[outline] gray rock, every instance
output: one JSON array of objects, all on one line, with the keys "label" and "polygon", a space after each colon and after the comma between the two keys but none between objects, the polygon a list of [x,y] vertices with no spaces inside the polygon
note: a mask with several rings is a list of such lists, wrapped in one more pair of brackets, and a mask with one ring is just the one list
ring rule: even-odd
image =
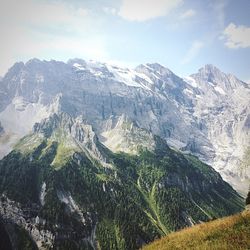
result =
[{"label": "gray rock", "polygon": [[[229,74],[225,74],[212,65],[207,65],[197,73],[183,79],[179,77],[165,67],[157,63],[140,65],[134,70],[98,62],[75,59],[70,60],[66,63],[55,61],[42,61],[35,58],[25,63],[16,63],[8,72],[0,82],[0,121],[4,130],[15,135],[14,141],[28,133],[34,124],[41,123],[34,126],[34,130],[46,136],[50,136],[55,126],[66,126],[69,133],[74,135],[78,142],[88,146],[89,150],[93,151],[96,157],[101,155],[94,146],[95,136],[97,136],[104,145],[115,151],[119,150],[133,153],[144,142],[139,138],[144,138],[146,147],[151,149],[155,146],[152,135],[157,135],[167,141],[169,145],[197,155],[200,159],[210,164],[222,174],[223,178],[233,185],[239,192],[247,190],[250,177],[250,168],[242,167],[242,158],[250,144],[249,127],[250,101],[250,86]],[[68,113],[73,120],[63,117],[59,117],[61,113]],[[82,128],[76,120],[80,117],[84,123]],[[133,136],[133,140],[127,135],[132,132],[141,136]]]}]

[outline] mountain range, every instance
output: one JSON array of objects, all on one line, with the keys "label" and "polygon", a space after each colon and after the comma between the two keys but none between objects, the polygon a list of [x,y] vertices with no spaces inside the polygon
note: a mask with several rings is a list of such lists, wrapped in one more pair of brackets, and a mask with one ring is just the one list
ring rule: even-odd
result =
[{"label": "mountain range", "polygon": [[[133,70],[99,62],[76,59],[70,60],[66,63],[55,61],[41,61],[37,59],[32,59],[25,64],[21,62],[14,65],[0,81],[0,131],[1,135],[0,156],[2,157],[11,151],[18,139],[31,132],[35,123],[57,112],[66,112],[75,118],[82,117],[94,130],[100,141],[113,152],[119,152],[136,153],[137,144],[145,142],[134,141],[128,138],[125,126],[130,123],[133,128],[143,129],[166,140],[169,145],[177,149],[194,154],[218,171],[226,181],[230,183],[238,192],[245,195],[248,189],[250,174],[249,162],[250,128],[250,85],[238,79],[233,75],[224,73],[212,65],[206,65],[195,74],[184,78],[179,77],[168,69],[156,63],[140,65]],[[149,147],[153,143],[147,142]]]},{"label": "mountain range", "polygon": [[212,65],[207,65],[197,73],[185,78],[179,77],[165,67],[157,63],[140,65],[134,69],[123,68],[105,63],[75,59],[63,62],[32,59],[26,63],[20,62],[15,64],[0,81],[0,182],[0,229],[7,245],[15,249],[137,249],[143,245],[171,232],[188,226],[239,212],[244,208],[244,200],[239,194],[245,195],[248,190],[250,174],[249,162],[250,96],[250,86],[234,76],[222,72]]}]

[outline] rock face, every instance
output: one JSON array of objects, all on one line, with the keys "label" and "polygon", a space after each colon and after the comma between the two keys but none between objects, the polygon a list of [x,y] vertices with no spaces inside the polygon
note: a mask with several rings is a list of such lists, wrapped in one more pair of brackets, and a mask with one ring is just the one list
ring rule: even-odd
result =
[{"label": "rock face", "polygon": [[[196,156],[186,155],[169,147],[163,139],[131,122],[121,119],[111,132],[115,134],[120,133],[121,143],[131,149],[131,153],[113,153],[101,143],[92,126],[87,123],[81,116],[75,117],[63,112],[53,114],[34,125],[32,133],[22,138],[10,153],[0,161],[0,214],[5,228],[11,226],[20,228],[15,238],[10,232],[8,236],[13,246],[22,240],[24,246],[18,249],[66,249],[70,250],[79,249],[132,249],[139,249],[142,245],[170,232],[190,225],[235,213],[241,211],[244,207],[244,201],[234,189],[211,167],[201,162]],[[124,149],[120,146],[116,143],[117,148]],[[148,139],[150,143],[142,143]]]},{"label": "rock face", "polygon": [[[62,112],[68,113],[74,118],[81,117],[90,125],[102,143],[115,152],[120,151],[135,153],[139,146],[146,143],[154,147],[152,138],[148,132],[159,136],[167,141],[169,145],[187,152],[191,152],[220,172],[222,176],[240,192],[244,194],[248,187],[250,175],[249,165],[245,163],[244,158],[247,154],[249,145],[250,113],[250,86],[231,75],[227,75],[212,65],[207,65],[197,73],[183,79],[176,75],[168,69],[156,63],[140,65],[133,70],[103,63],[78,59],[71,60],[67,63],[52,61],[41,61],[37,59],[33,59],[26,63],[17,63],[12,67],[1,81],[0,88],[0,121],[5,132],[6,139],[0,139],[0,156],[6,155],[18,139],[31,132],[34,124],[55,113]],[[137,133],[144,134],[144,140],[140,140],[141,136],[136,137]],[[132,138],[126,135],[132,132],[136,135]]]},{"label": "rock face", "polygon": [[[47,221],[39,219],[39,217],[33,218],[29,215],[32,213],[37,212],[37,208],[36,204],[31,205],[26,207],[26,208],[21,206],[17,203],[9,199],[4,195],[2,194],[0,204],[0,213],[3,221],[10,223],[15,224],[26,230],[31,237],[34,241],[39,249],[45,249],[53,246],[54,239],[54,235],[48,230],[44,230],[39,228],[39,223],[44,225]],[[16,245],[13,238],[15,237],[11,236],[12,241],[12,245]]]},{"label": "rock face", "polygon": [[233,185],[238,190],[245,194],[244,187],[246,191],[249,184],[250,171],[249,162],[246,162],[246,156],[249,152],[250,136],[250,131],[248,126],[250,114],[250,86],[233,76],[224,74],[212,65],[206,65],[205,68],[199,70],[199,73],[191,76],[201,92],[201,98],[198,98],[195,106],[194,113],[201,125],[204,133],[213,146],[215,154],[215,158],[208,158],[210,164],[212,164],[214,168],[222,174],[223,178]]}]

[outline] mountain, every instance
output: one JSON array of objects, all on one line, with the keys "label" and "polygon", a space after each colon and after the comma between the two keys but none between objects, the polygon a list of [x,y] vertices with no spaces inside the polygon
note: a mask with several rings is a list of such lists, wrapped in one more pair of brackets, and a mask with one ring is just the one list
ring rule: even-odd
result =
[{"label": "mountain", "polygon": [[191,79],[195,82],[202,93],[195,106],[194,113],[195,117],[201,122],[202,129],[213,146],[215,153],[214,157],[209,161],[215,169],[221,173],[224,179],[230,183],[239,191],[245,194],[244,189],[248,191],[250,167],[246,160],[249,152],[250,136],[249,130],[250,112],[250,90],[249,85],[239,80],[232,75],[223,73],[218,69],[211,65],[207,65],[202,69],[200,69],[198,74],[191,75]]},{"label": "mountain", "polygon": [[206,65],[195,74],[185,78],[179,77],[162,65],[155,63],[140,65],[134,69],[123,68],[105,63],[75,59],[70,60],[66,63],[55,61],[44,61],[33,59],[24,64],[20,62],[15,64],[0,81],[0,120],[1,124],[0,133],[0,158],[12,150],[14,144],[21,138],[31,132],[33,125],[55,113],[62,112],[68,113],[74,118],[81,116],[90,124],[101,142],[114,152],[123,152],[135,154],[138,141],[134,141],[127,137],[127,132],[123,128],[128,124],[133,124],[134,136],[140,129],[145,130],[166,140],[170,146],[188,153],[192,153],[213,167],[239,192],[245,196],[248,189],[250,174],[249,164],[247,160],[250,143],[249,129],[250,119],[250,88],[248,84],[238,80],[235,76],[223,73],[213,65]]},{"label": "mountain", "polygon": [[146,250],[156,250],[179,249],[219,249],[233,250],[236,249],[249,249],[250,245],[250,211],[244,211],[243,213],[228,217],[216,220],[211,222],[205,223],[173,233],[142,248]]},{"label": "mountain", "polygon": [[[58,112],[53,114],[34,125],[33,132],[21,139],[10,153],[0,161],[0,223],[6,242],[19,249],[76,249],[137,249],[141,246],[171,232],[190,225],[239,212],[243,209],[243,200],[231,186],[225,182],[217,172],[194,156],[171,149],[164,140],[128,121],[123,122],[118,131],[125,130],[121,134],[128,146],[132,145],[132,153],[114,153],[101,143],[92,126],[81,116],[75,118],[64,112]],[[152,142],[148,144],[143,141]],[[137,153],[133,155],[135,149]]]},{"label": "mountain", "polygon": [[[162,65],[155,63],[140,65],[134,69],[123,68],[105,63],[75,59],[63,62],[33,59],[25,63],[16,63],[0,81],[0,196],[0,229],[6,246],[10,246],[14,249],[137,249],[143,245],[169,233],[191,225],[236,213],[243,209],[243,199],[225,180],[245,194],[249,183],[249,86],[235,77],[224,73],[212,65],[207,65],[197,73],[183,79]],[[212,167],[200,161],[208,162]]]}]

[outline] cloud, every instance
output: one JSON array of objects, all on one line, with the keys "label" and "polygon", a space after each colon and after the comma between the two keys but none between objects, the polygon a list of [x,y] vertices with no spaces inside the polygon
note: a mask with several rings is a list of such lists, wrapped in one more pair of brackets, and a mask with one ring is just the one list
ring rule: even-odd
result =
[{"label": "cloud", "polygon": [[123,0],[122,3],[120,10],[118,13],[121,17],[130,21],[140,21],[138,22],[144,21],[155,18],[167,15],[170,11],[176,8],[183,3],[183,0],[130,0]]},{"label": "cloud", "polygon": [[100,59],[108,57],[106,50],[105,41],[101,34],[97,34],[95,27],[95,22],[91,18],[91,13],[87,8],[80,6],[76,7],[69,2],[55,1],[42,1],[24,0],[20,1],[16,0],[9,0],[0,2],[0,25],[1,41],[0,52],[1,56],[0,61],[0,75],[5,74],[8,68],[17,61],[26,60],[32,57],[38,57],[42,59],[61,59],[65,57],[82,57],[87,58]]},{"label": "cloud", "polygon": [[0,11],[1,17],[1,21],[4,21],[8,23],[13,23],[17,24],[18,22],[35,25],[54,24],[58,24],[58,23],[62,24],[73,23],[84,17],[88,14],[88,10],[83,8],[74,8],[73,5],[68,4],[61,2],[52,2],[38,1],[26,0],[20,1],[14,0],[10,0],[0,4]]},{"label": "cloud", "polygon": [[181,62],[182,64],[186,64],[190,62],[197,56],[200,51],[204,46],[204,43],[200,41],[196,40],[197,41],[194,41],[189,49]]},{"label": "cloud", "polygon": [[237,26],[233,23],[230,23],[225,29],[222,34],[221,39],[225,39],[225,45],[229,48],[235,49],[240,48],[246,48],[250,47],[250,27],[248,27],[241,25]]},{"label": "cloud", "polygon": [[180,15],[180,19],[185,19],[190,18],[196,15],[196,11],[192,9],[189,9]]}]

